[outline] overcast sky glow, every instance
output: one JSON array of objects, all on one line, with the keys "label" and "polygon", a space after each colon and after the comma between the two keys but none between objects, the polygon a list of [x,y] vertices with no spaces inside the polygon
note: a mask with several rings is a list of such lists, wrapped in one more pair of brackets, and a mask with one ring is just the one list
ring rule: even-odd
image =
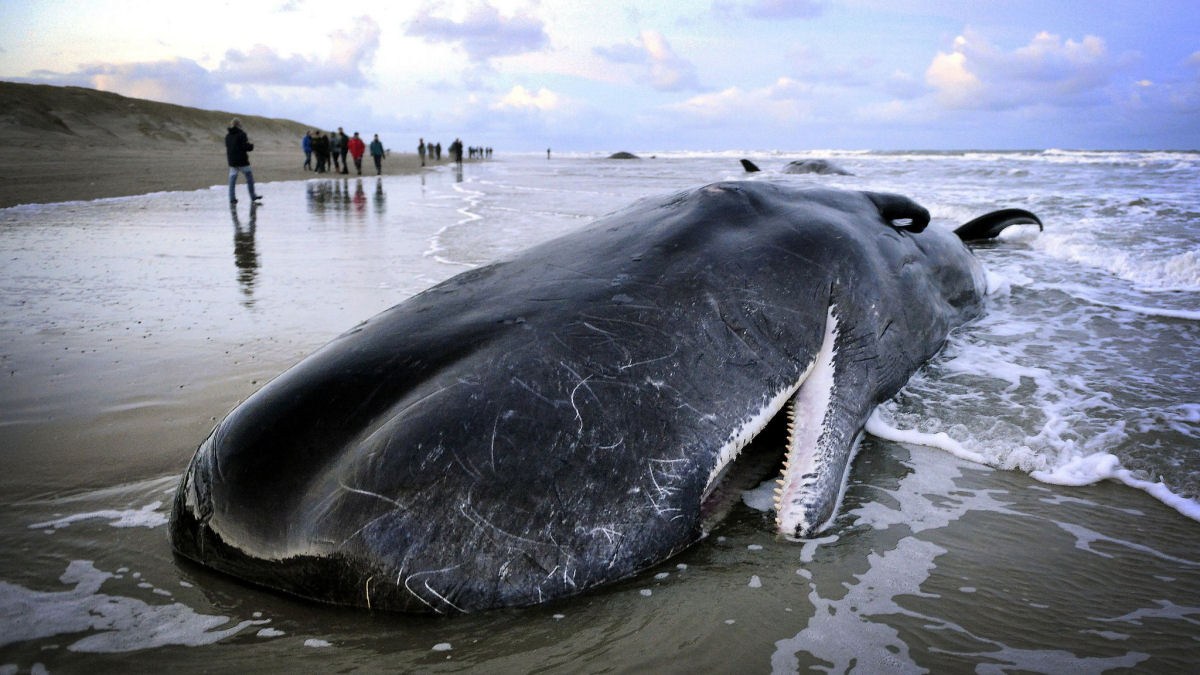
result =
[{"label": "overcast sky glow", "polygon": [[643,0],[401,0],[217,2],[7,0],[0,4],[0,80],[86,86],[156,100],[380,134],[392,146],[423,137],[514,150],[557,150],[896,149],[1200,149],[1200,0]]}]

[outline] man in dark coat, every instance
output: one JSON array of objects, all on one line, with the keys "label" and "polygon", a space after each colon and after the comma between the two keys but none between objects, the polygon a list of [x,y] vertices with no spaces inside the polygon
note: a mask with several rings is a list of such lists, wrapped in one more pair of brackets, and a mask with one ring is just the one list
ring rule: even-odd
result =
[{"label": "man in dark coat", "polygon": [[314,141],[314,151],[317,157],[316,173],[326,173],[330,160],[330,142],[328,137],[323,131],[316,131]]},{"label": "man in dark coat", "polygon": [[239,171],[244,174],[252,202],[262,200],[262,195],[256,195],[253,176],[251,171],[248,153],[253,150],[253,145],[249,142],[246,134],[241,128],[241,120],[235,117],[231,122],[227,135],[225,139],[228,163],[230,168],[229,177],[229,195],[230,203],[237,203],[234,189]]},{"label": "man in dark coat", "polygon": [[[338,131],[336,145],[336,151],[340,157],[342,174],[348,174],[347,156],[349,144],[349,138],[345,133],[342,127],[338,127]],[[336,159],[335,164],[336,167]]]}]

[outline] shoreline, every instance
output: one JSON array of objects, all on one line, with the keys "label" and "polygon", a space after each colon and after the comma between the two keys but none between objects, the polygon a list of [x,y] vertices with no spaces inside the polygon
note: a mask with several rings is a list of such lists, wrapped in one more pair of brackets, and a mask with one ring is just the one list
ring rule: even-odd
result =
[{"label": "shoreline", "polygon": [[[228,184],[228,169],[223,146],[198,148],[193,145],[158,143],[145,143],[137,148],[65,147],[50,153],[45,146],[14,147],[9,144],[0,147],[0,208],[141,195],[158,192],[200,190]],[[284,181],[307,180],[317,177],[358,177],[354,170],[347,174],[319,174],[303,169],[304,156],[297,143],[295,150],[267,146],[252,152],[250,158],[256,184]],[[427,161],[427,167],[422,167],[417,154],[392,152],[384,158],[382,175],[413,175],[431,167],[449,164],[444,153],[441,161]],[[363,176],[375,176],[374,164],[367,154],[363,160]],[[246,196],[245,179],[239,175],[237,189],[240,199]]]}]

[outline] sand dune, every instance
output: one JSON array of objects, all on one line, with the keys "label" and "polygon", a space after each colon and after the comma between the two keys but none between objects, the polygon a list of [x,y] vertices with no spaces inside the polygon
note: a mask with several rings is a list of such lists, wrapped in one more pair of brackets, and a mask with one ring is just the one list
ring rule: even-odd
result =
[{"label": "sand dune", "polygon": [[[0,208],[20,204],[94,199],[170,190],[194,190],[227,182],[224,138],[229,121],[237,115],[255,147],[250,159],[257,182],[310,179],[315,175],[304,170],[300,139],[312,126],[300,122],[222,111],[212,111],[128,97],[85,88],[0,82],[0,181]],[[386,174],[409,173],[421,169],[414,153],[390,153],[383,167]],[[386,146],[415,146],[415,139],[383,139]],[[338,123],[354,132],[353,118]],[[357,128],[368,141],[373,132]]]}]

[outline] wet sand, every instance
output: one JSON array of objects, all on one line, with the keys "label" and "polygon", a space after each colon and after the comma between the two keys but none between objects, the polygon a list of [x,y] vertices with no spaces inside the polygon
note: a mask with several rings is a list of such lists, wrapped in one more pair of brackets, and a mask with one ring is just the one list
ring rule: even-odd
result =
[{"label": "wet sand", "polygon": [[[134,144],[138,149],[64,146],[60,148],[0,145],[0,208],[33,203],[49,203],[146,194],[155,192],[195,190],[225,184],[229,178],[223,145],[162,141]],[[333,174],[318,174],[303,169],[304,157],[297,138],[295,150],[275,147],[257,148],[250,157],[256,183],[337,176]],[[383,162],[383,175],[413,174],[422,170],[417,154],[391,152]],[[363,177],[376,175],[370,155],[363,158]],[[357,176],[352,161],[349,177]],[[239,189],[244,191],[244,179],[239,177]]]}]

